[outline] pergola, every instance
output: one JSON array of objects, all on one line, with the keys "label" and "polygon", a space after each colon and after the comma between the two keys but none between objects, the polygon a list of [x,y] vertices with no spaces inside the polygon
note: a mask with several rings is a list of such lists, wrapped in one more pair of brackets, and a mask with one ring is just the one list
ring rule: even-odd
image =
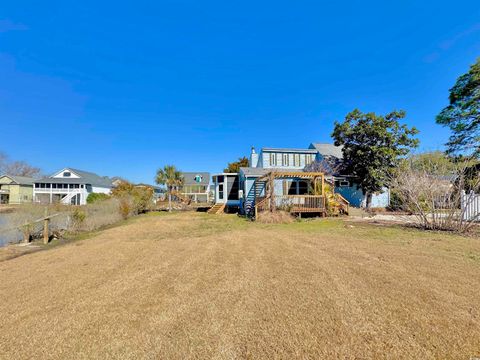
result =
[{"label": "pergola", "polygon": [[[265,210],[274,211],[279,207],[283,207],[288,208],[290,212],[295,213],[312,212],[325,213],[325,174],[320,172],[286,171],[271,171],[256,180],[265,183],[265,196],[259,198],[256,202],[256,211],[260,211]],[[276,195],[274,183],[276,179],[295,179],[308,180],[313,183],[313,195],[306,194],[300,195]]]}]

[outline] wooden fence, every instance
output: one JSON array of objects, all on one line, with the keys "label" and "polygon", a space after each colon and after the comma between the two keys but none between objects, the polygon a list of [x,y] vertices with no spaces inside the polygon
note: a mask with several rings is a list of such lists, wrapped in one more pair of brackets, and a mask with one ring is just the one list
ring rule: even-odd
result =
[{"label": "wooden fence", "polygon": [[463,216],[463,220],[470,221],[480,221],[480,194],[475,194],[472,190],[469,194],[462,190],[461,199],[461,208]]}]

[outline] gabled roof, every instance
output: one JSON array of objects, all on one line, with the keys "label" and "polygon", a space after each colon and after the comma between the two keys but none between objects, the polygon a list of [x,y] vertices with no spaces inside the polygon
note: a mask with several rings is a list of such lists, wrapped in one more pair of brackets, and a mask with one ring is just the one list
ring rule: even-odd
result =
[{"label": "gabled roof", "polygon": [[335,146],[334,144],[326,143],[312,143],[310,146],[311,149],[315,149],[318,153],[324,157],[334,157],[340,159],[344,158],[343,157],[342,148],[344,147],[340,146]]},{"label": "gabled roof", "polygon": [[[210,173],[208,172],[181,172],[182,175],[184,179],[184,181],[183,185],[209,185],[210,181]],[[201,182],[197,182],[195,179],[198,174],[201,178]]]},{"label": "gabled roof", "polygon": [[22,185],[33,185],[35,179],[31,177],[17,176],[5,174],[3,175],[1,175],[0,178],[3,177],[7,177],[11,179],[15,184]]},{"label": "gabled roof", "polygon": [[34,181],[38,183],[42,182],[53,183],[60,183],[83,184],[87,184],[99,187],[112,188],[112,182],[110,178],[106,177],[102,177],[94,173],[81,170],[73,168],[65,168],[64,170],[69,170],[79,176],[81,178],[54,178],[53,176],[59,172],[54,173],[50,177],[39,179]]}]

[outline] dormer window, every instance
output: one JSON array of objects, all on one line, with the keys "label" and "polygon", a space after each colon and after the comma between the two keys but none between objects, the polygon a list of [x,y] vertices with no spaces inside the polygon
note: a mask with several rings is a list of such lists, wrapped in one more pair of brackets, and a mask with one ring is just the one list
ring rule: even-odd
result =
[{"label": "dormer window", "polygon": [[294,154],[294,166],[299,167],[300,165],[300,154]]},{"label": "dormer window", "polygon": [[69,171],[64,171],[63,173],[63,177],[70,177],[71,176],[71,172]]},{"label": "dormer window", "polygon": [[277,162],[276,161],[276,154],[274,153],[270,153],[270,165],[272,166],[276,166]]}]

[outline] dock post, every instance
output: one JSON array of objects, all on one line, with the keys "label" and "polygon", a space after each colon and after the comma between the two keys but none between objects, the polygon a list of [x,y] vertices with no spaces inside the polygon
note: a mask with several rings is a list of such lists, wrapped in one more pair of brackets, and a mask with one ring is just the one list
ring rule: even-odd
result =
[{"label": "dock post", "polygon": [[43,233],[44,237],[43,242],[45,245],[48,244],[49,240],[49,222],[48,213],[48,209],[49,208],[45,207],[44,228]]}]

